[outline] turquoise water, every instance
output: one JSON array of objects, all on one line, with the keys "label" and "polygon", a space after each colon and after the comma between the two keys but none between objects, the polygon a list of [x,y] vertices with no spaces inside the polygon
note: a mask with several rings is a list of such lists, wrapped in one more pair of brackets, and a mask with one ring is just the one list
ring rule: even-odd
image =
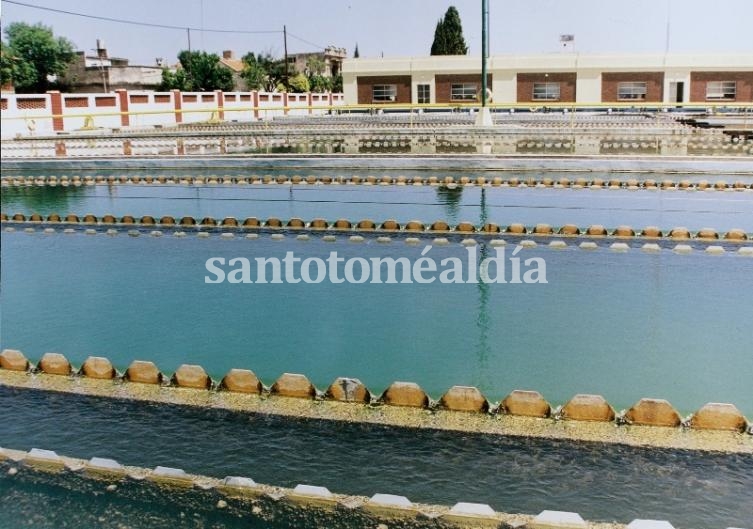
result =
[{"label": "turquoise water", "polygon": [[3,190],[0,206],[5,213],[75,214],[154,216],[234,217],[283,218],[299,217],[308,220],[318,217],[334,220],[338,218],[357,220],[368,218],[378,221],[394,218],[402,222],[417,219],[429,224],[438,218],[451,222],[468,221],[478,224],[493,222],[501,225],[546,223],[556,226],[572,223],[582,226],[600,224],[610,227],[627,224],[639,229],[652,224],[667,229],[683,225],[692,230],[708,227],[723,231],[738,227],[753,233],[753,194],[747,192],[594,190],[590,189],[460,188],[452,190],[446,188],[401,186],[317,186],[285,185],[218,186],[99,185],[79,187],[10,187]]},{"label": "turquoise water", "polygon": [[[121,370],[134,359],[150,359],[169,373],[182,363],[200,363],[217,379],[231,367],[252,368],[268,385],[283,372],[306,373],[320,389],[339,376],[359,377],[377,394],[394,380],[416,381],[436,399],[451,385],[478,385],[490,399],[499,399],[514,389],[537,389],[556,405],[579,393],[602,393],[617,409],[628,407],[642,397],[666,398],[684,413],[693,411],[708,401],[731,402],[753,416],[752,298],[753,260],[730,252],[722,256],[629,252],[536,249],[523,251],[523,257],[545,257],[549,284],[362,285],[346,284],[205,284],[205,261],[211,257],[283,257],[288,250],[300,257],[326,257],[333,250],[345,258],[385,256],[418,258],[424,246],[380,245],[370,239],[360,245],[345,242],[325,243],[320,240],[277,242],[264,238],[255,241],[162,237],[163,238],[91,235],[2,233],[2,313],[0,317],[1,347],[18,348],[36,360],[46,351],[62,352],[78,365],[89,355],[109,356]],[[429,250],[435,259],[465,255],[466,249],[456,245]]]},{"label": "turquoise water", "polygon": [[[750,491],[753,487],[753,455],[721,454],[603,444],[391,428],[371,425],[285,418],[227,411],[121,401],[0,387],[0,420],[5,426],[0,441],[4,446],[22,449],[38,446],[85,459],[95,456],[114,458],[122,463],[149,467],[166,465],[221,478],[227,475],[243,475],[263,483],[292,487],[299,483],[327,486],[331,491],[368,496],[378,492],[404,495],[413,501],[449,505],[462,501],[487,503],[497,510],[537,514],[545,508],[578,512],[586,519],[627,523],[636,518],[665,519],[684,529],[743,527],[753,518]],[[76,506],[84,504],[85,511],[72,516],[84,517],[87,511],[100,512],[109,495],[90,499],[69,495]],[[162,502],[147,506],[142,504],[125,512],[157,518]],[[14,505],[12,513],[21,518],[25,511]],[[16,496],[27,493],[25,489],[13,489]],[[123,506],[117,505],[113,516],[119,516]],[[54,499],[60,492],[43,491]],[[71,511],[67,504],[58,508],[65,513]],[[174,505],[162,513],[175,513]],[[4,476],[0,478],[0,493],[3,489]]]}]

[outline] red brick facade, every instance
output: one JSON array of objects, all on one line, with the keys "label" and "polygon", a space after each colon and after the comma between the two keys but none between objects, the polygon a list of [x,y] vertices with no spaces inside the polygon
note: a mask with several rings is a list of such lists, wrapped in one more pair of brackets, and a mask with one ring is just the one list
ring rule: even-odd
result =
[{"label": "red brick facade", "polygon": [[[435,75],[436,103],[469,103],[480,102],[481,84],[482,79],[480,74],[462,74],[458,75]],[[455,101],[451,100],[451,93],[452,85],[459,83],[476,83],[478,88],[476,95],[476,99],[472,100]],[[492,83],[492,74],[487,74],[487,86],[491,91]]]},{"label": "red brick facade", "polygon": [[121,122],[121,126],[129,126],[130,122],[129,107],[129,99],[127,91],[124,89],[119,89],[115,91],[118,96],[119,104],[120,102]]},{"label": "red brick facade", "polygon": [[[576,82],[577,76],[575,72],[567,72],[565,73],[521,73],[517,74],[517,103],[535,103],[544,104],[547,102],[576,102]],[[534,83],[559,83],[560,87],[560,98],[556,100],[534,100],[533,95]]]},{"label": "red brick facade", "polygon": [[[358,104],[401,104],[411,103],[411,75],[403,76],[357,76],[357,84]],[[382,101],[378,102],[373,102],[373,87],[376,85],[396,85],[396,97],[395,101],[389,102]]]},{"label": "red brick facade", "polygon": [[710,102],[753,102],[753,72],[691,72],[690,93],[690,102],[707,102],[706,93],[707,82],[722,81],[736,81],[736,95],[735,99],[716,101],[711,100]]},{"label": "red brick facade", "polygon": [[[606,72],[602,74],[602,87],[601,85],[602,102],[610,102],[633,103],[638,104],[646,102],[663,102],[663,94],[664,72],[642,72],[608,73]],[[618,88],[619,84],[625,82],[645,82],[647,90],[645,99],[626,99],[622,100],[618,98]]]},{"label": "red brick facade", "polygon": [[53,131],[64,131],[64,125],[62,116],[63,110],[62,94],[58,91],[49,91],[47,92],[50,96],[51,106],[51,110],[53,117],[52,121],[53,123]]},{"label": "red brick facade", "polygon": [[172,90],[174,104],[175,116],[175,123],[182,123],[183,119],[182,112],[182,93],[178,90]]}]

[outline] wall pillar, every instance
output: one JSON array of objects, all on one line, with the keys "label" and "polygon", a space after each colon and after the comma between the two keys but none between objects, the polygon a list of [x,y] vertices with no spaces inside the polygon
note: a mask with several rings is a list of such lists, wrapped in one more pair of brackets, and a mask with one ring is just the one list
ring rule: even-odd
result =
[{"label": "wall pillar", "polygon": [[118,94],[119,109],[121,116],[121,126],[130,126],[129,104],[129,96],[127,90],[123,89],[118,89],[114,91]]},{"label": "wall pillar", "polygon": [[252,104],[254,108],[253,112],[253,116],[255,120],[259,120],[259,109],[258,111],[259,103],[259,95],[257,90],[252,91]]},{"label": "wall pillar", "polygon": [[55,143],[55,153],[56,157],[66,157],[67,155],[66,146],[64,141],[60,141]]},{"label": "wall pillar", "polygon": [[218,119],[222,121],[224,120],[224,92],[220,90],[215,91],[218,110]]},{"label": "wall pillar", "polygon": [[283,92],[283,97],[284,115],[288,115],[288,106],[289,96],[288,92]]},{"label": "wall pillar", "polygon": [[64,130],[64,124],[62,115],[63,113],[63,107],[62,94],[58,91],[48,91],[47,94],[49,95],[51,104],[53,131],[58,132]]},{"label": "wall pillar", "polygon": [[313,102],[313,97],[311,92],[309,90],[307,100],[308,98],[308,113],[309,115],[313,113],[313,108],[312,110]]},{"label": "wall pillar", "polygon": [[177,124],[182,123],[183,119],[182,118],[182,94],[178,89],[172,90],[172,95],[174,104],[175,116],[175,123]]}]

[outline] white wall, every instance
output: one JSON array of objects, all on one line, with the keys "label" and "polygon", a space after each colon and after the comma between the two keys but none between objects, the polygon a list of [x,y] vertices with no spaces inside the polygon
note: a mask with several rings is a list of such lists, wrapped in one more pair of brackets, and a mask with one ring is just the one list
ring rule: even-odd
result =
[{"label": "white wall", "polygon": [[[2,138],[11,138],[17,136],[50,135],[55,133],[52,115],[52,99],[58,94],[18,94],[2,92]],[[127,109],[121,106],[120,92],[84,94],[61,94],[63,125],[63,131],[72,132],[83,129],[90,117],[94,128],[108,129],[121,128],[121,113]],[[175,99],[177,92],[126,91],[124,96],[128,99],[129,128],[176,125]],[[224,120],[253,121],[258,113],[259,119],[268,119],[284,115],[284,93],[231,92],[234,98],[225,97],[223,106]],[[182,93],[182,123],[205,122],[218,115],[218,95],[214,92]],[[311,94],[311,109],[309,109],[309,94],[288,94],[288,115],[327,114],[329,105],[342,106],[345,100],[342,94]],[[253,109],[256,96],[259,102],[257,113]],[[36,105],[40,108],[28,108]]]}]

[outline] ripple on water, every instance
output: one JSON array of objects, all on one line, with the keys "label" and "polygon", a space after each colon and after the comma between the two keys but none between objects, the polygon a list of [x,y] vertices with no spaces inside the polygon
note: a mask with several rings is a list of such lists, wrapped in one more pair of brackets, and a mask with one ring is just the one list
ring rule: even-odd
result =
[{"label": "ripple on water", "polygon": [[397,493],[419,502],[446,504],[465,501],[487,503],[500,511],[534,513],[553,508],[578,512],[586,519],[627,522],[637,517],[667,519],[678,527],[697,528],[743,525],[753,517],[749,494],[753,487],[753,456],[637,448],[618,445],[476,435],[436,431],[409,431],[379,426],[257,416],[222,410],[206,410],[0,388],[0,421],[4,426],[0,445],[22,449],[42,447],[75,457],[113,457],[122,463],[148,467],[163,465],[212,476],[247,475],[262,483],[291,487],[302,481],[328,487],[332,491],[369,496],[377,492]]}]

